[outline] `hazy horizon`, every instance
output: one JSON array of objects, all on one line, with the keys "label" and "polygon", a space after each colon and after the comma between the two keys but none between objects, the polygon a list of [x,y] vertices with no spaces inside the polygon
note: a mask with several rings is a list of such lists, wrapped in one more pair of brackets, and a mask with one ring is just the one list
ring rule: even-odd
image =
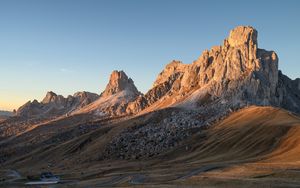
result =
[{"label": "hazy horizon", "polygon": [[187,64],[198,58],[204,50],[216,45],[221,45],[223,41],[228,35],[230,30],[239,25],[250,25],[258,30],[258,47],[268,50],[273,50],[279,55],[279,68],[285,74],[294,79],[299,77],[299,63],[300,59],[298,55],[300,40],[299,7],[300,1],[287,1],[283,3],[279,1],[270,2],[253,1],[245,7],[245,1],[208,2],[200,1],[124,1],[91,1],[65,0],[41,1],[36,0],[22,1],[0,1],[0,22],[1,26],[0,35],[0,110],[13,110],[30,100],[36,99],[40,101],[45,95],[48,90],[64,96],[71,95],[78,91],[87,91],[97,93],[103,91],[113,70],[124,70],[128,76],[133,79],[138,89],[144,93],[150,88],[156,77],[166,64],[175,59]]}]

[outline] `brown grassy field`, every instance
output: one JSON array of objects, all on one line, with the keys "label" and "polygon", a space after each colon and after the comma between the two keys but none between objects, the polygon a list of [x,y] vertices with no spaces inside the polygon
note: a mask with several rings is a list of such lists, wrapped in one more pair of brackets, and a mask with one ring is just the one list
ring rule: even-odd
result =
[{"label": "brown grassy field", "polygon": [[[113,186],[126,187],[130,186],[139,187],[245,187],[300,187],[300,118],[284,110],[271,107],[258,107],[252,106],[233,113],[228,117],[206,130],[194,130],[194,134],[177,147],[170,151],[153,158],[148,158],[136,160],[99,160],[98,156],[110,140],[125,128],[157,118],[162,118],[164,114],[148,114],[102,127],[93,132],[81,136],[61,144],[38,148],[33,151],[10,162],[3,166],[2,177],[6,169],[15,169],[24,177],[29,174],[37,175],[41,171],[53,171],[64,179],[75,181],[64,184],[59,184],[55,187],[73,186],[78,187],[106,187]],[[0,183],[0,187],[23,185],[24,180],[17,180],[21,182],[8,182]]]}]

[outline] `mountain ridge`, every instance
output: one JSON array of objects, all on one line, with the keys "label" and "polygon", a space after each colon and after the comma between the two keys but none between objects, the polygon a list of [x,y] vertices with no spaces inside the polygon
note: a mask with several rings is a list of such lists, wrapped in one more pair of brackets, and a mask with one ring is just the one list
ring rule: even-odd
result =
[{"label": "mountain ridge", "polygon": [[17,109],[16,114],[18,116],[34,118],[46,116],[57,116],[67,114],[73,111],[78,108],[79,109],[96,100],[99,96],[96,94],[84,91],[80,92],[76,92],[73,96],[71,95],[67,96],[66,98],[51,91],[48,91],[46,95],[43,100],[39,103],[36,99],[31,102],[32,101],[29,101]]},{"label": "mountain ridge", "polygon": [[[213,103],[217,100],[227,103],[234,108],[249,105],[267,105],[280,106],[286,109],[299,113],[300,111],[300,78],[292,80],[278,71],[278,55],[273,51],[269,51],[258,48],[258,34],[257,30],[250,26],[238,26],[229,32],[229,36],[224,40],[222,45],[218,46],[214,46],[209,50],[204,50],[198,59],[190,64],[184,64],[180,61],[173,61],[166,65],[154,82],[152,87],[144,94],[138,91],[132,79],[127,77],[124,71],[112,71],[109,81],[104,91],[100,93],[100,98],[104,99],[119,93],[118,99],[110,99],[112,102],[104,101],[98,101],[97,105],[86,107],[82,110],[74,109],[75,113],[91,113],[98,108],[100,115],[106,114],[114,116],[136,114],[173,106],[197,108],[203,104]],[[65,100],[62,96],[52,93],[48,93],[42,103],[50,103],[52,99],[58,103],[55,107],[64,108],[60,104]],[[122,98],[123,100],[122,104],[118,105],[114,104]],[[36,100],[31,105],[34,110],[36,104]],[[101,105],[105,106],[101,111]],[[111,108],[107,107],[111,104]]]}]

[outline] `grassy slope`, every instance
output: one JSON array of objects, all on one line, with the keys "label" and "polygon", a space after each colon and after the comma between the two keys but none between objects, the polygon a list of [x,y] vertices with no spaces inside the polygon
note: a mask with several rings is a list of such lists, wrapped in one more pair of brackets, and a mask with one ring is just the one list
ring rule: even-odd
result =
[{"label": "grassy slope", "polygon": [[[195,130],[197,133],[172,151],[155,158],[136,161],[98,161],[97,157],[111,138],[118,135],[124,128],[155,119],[160,119],[163,113],[151,114],[129,120],[110,126],[101,128],[94,132],[50,148],[39,148],[34,152],[28,154],[23,160],[17,161],[10,167],[19,169],[23,172],[28,173],[28,165],[33,173],[44,169],[48,169],[58,173],[64,174],[65,177],[81,179],[80,185],[115,185],[127,185],[129,180],[135,180],[139,182],[163,185],[181,184],[188,185],[222,186],[239,187],[242,181],[244,186],[269,185],[287,186],[300,185],[300,131],[300,118],[286,111],[270,107],[249,107],[234,113],[208,130],[202,131]],[[55,166],[47,168],[47,161],[52,161]],[[86,140],[90,140],[78,150],[77,148]],[[145,176],[141,179],[139,175]]]}]

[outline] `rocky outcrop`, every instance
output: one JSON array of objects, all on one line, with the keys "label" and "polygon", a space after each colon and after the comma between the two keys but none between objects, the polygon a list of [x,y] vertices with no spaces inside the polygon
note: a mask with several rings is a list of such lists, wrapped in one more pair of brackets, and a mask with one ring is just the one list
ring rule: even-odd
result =
[{"label": "rocky outcrop", "polygon": [[82,108],[83,107],[87,105],[96,100],[99,96],[99,95],[93,93],[82,91],[84,92],[79,92],[75,93],[73,96],[69,95],[66,99],[62,95],[58,95],[51,91],[49,91],[41,102],[39,102],[36,100],[30,101],[25,104],[19,108],[16,112],[16,115],[20,116],[33,118],[38,117],[46,117],[57,116],[70,113],[76,109]]},{"label": "rocky outcrop", "polygon": [[[183,64],[178,61],[174,61],[167,65],[163,71],[158,76],[152,87],[144,96],[140,97],[129,105],[127,111],[136,113],[146,108],[147,111],[172,106],[176,106],[189,108],[193,108],[212,103],[220,102],[229,104],[234,107],[249,105],[248,104],[281,106],[294,111],[300,107],[291,107],[287,104],[293,103],[298,101],[299,95],[293,94],[299,92],[294,90],[291,94],[286,87],[279,86],[282,81],[282,77],[278,79],[278,59],[277,54],[273,51],[268,51],[263,49],[259,49],[257,39],[258,33],[253,27],[247,26],[238,26],[230,32],[229,37],[223,41],[223,45],[213,47],[209,50],[205,50],[199,58],[191,64]],[[299,80],[292,83],[285,79],[285,83],[291,83],[295,88],[299,87]],[[286,97],[290,95],[295,95],[292,97]]]}]

